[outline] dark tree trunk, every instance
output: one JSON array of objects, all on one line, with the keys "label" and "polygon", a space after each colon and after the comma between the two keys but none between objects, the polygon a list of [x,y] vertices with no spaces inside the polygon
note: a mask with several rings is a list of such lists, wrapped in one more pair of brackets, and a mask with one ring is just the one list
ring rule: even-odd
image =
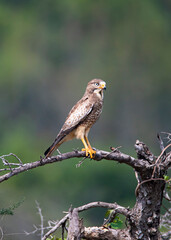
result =
[{"label": "dark tree trunk", "polygon": [[[115,161],[129,165],[135,170],[135,175],[138,182],[135,192],[136,200],[135,206],[131,209],[120,206],[116,203],[94,202],[76,208],[72,208],[60,221],[45,234],[42,240],[45,240],[60,227],[62,227],[62,239],[64,239],[64,232],[66,228],[66,223],[69,222],[69,226],[67,234],[67,240],[78,240],[82,239],[97,240],[151,240],[170,239],[171,232],[165,233],[164,239],[159,232],[160,220],[160,211],[162,204],[164,190],[167,181],[163,178],[166,174],[168,169],[171,165],[171,152],[165,152],[171,145],[170,143],[164,148],[162,140],[160,141],[160,145],[162,152],[157,158],[153,155],[145,144],[137,140],[135,145],[135,149],[137,153],[137,159],[120,152],[117,148],[111,148],[112,152],[108,152],[101,150],[97,150],[94,160],[99,161],[104,160]],[[79,219],[79,213],[95,207],[101,207],[114,210],[111,212],[113,213],[112,217],[108,219],[108,223],[112,222],[117,213],[125,216],[128,222],[126,229],[121,230],[119,229],[113,229],[109,228],[104,225],[99,227],[84,227],[83,221]],[[4,158],[7,156],[16,155],[12,154],[1,156],[4,165],[9,167],[1,170],[10,171],[0,177],[0,182],[7,180],[15,175],[28,170],[48,164],[76,157],[85,157],[85,152],[79,151],[74,151],[47,158],[43,158],[39,161],[23,164],[16,156],[18,163],[10,163]]]},{"label": "dark tree trunk", "polygon": [[[166,172],[160,167],[156,167],[156,171],[150,168],[143,171],[141,171],[136,174],[138,183],[136,190],[136,203],[134,207],[131,212],[130,223],[131,228],[130,229],[130,234],[133,239],[140,239],[147,240],[145,239],[157,240],[161,239],[159,230],[160,218],[160,210],[162,203],[163,197],[163,193],[165,186],[165,181],[163,180],[163,176]],[[152,164],[156,163],[153,155],[143,143],[137,141],[135,146],[139,160],[143,156],[145,160]],[[145,156],[146,151],[149,154]]]}]

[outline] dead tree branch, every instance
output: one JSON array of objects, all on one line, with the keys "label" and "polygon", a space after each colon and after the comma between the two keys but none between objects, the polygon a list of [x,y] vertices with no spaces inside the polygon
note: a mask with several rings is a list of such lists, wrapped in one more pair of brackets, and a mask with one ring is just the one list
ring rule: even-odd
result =
[{"label": "dead tree branch", "polygon": [[[0,160],[1,159],[3,164],[5,167],[5,168],[0,169],[0,172],[5,171],[11,171],[11,172],[17,168],[23,165],[23,164],[19,157],[13,153],[11,153],[4,155],[0,156]],[[8,157],[12,157],[11,156],[16,160],[17,160],[17,164],[16,161],[14,164],[12,161],[12,163],[7,160]],[[7,169],[6,167],[7,165],[8,167]]]},{"label": "dead tree branch", "polygon": [[83,226],[83,224],[82,220],[80,220],[78,215],[78,211],[75,207],[75,209],[70,208],[69,215],[69,227],[68,231],[67,240],[81,240],[81,234]]},{"label": "dead tree branch", "polygon": [[166,136],[165,138],[168,142],[168,144],[171,140],[171,133],[165,132],[160,132]]},{"label": "dead tree branch", "polygon": [[[31,162],[23,164],[20,163],[18,167],[12,168],[13,163],[10,163],[7,165],[11,167],[9,169],[5,169],[5,171],[10,171],[10,172],[0,176],[0,182],[7,180],[12,177],[21,173],[37,167],[44,166],[44,165],[65,160],[72,158],[82,158],[86,157],[86,155],[84,151],[74,151],[70,152],[47,158],[41,158],[39,161]],[[115,151],[109,152],[101,150],[97,150],[94,160],[99,161],[103,159],[103,160],[107,160],[116,161],[120,163],[124,163],[132,167],[137,171],[148,169],[152,167],[150,164],[142,159],[136,159],[119,151],[113,152]],[[4,155],[0,157],[3,160],[3,156],[7,156],[8,155]]]},{"label": "dead tree branch", "polygon": [[92,240],[107,240],[119,240],[117,239],[124,240],[131,240],[131,238],[129,234],[129,231],[122,230],[118,229],[110,229],[103,227],[89,227],[84,229],[84,234],[83,232],[82,237],[83,239]]},{"label": "dead tree branch", "polygon": [[40,226],[41,230],[41,240],[43,239],[44,233],[44,219],[42,213],[42,211],[38,202],[36,200],[37,210],[38,208],[38,213],[40,217],[40,222],[41,222]]},{"label": "dead tree branch", "polygon": [[[43,220],[41,220],[41,225],[39,229],[35,227],[35,231],[41,231],[41,239],[45,240],[58,229],[62,227],[62,238],[64,238],[64,228],[67,221],[69,224],[67,240],[94,239],[98,239],[119,240],[123,239],[128,240],[132,239],[147,240],[151,239],[154,240],[158,240],[162,239],[161,233],[159,232],[160,216],[160,211],[164,194],[165,185],[171,181],[171,180],[165,180],[164,175],[166,175],[168,169],[171,165],[171,152],[167,150],[171,147],[171,143],[164,147],[164,144],[161,138],[159,137],[161,153],[157,158],[144,143],[137,140],[135,145],[135,149],[137,154],[137,158],[130,156],[119,151],[118,148],[111,148],[111,152],[101,150],[97,150],[94,159],[96,161],[106,160],[111,161],[115,161],[119,163],[125,163],[134,169],[138,183],[136,190],[136,203],[132,209],[126,208],[121,206],[116,203],[94,202],[75,208],[71,208],[67,214],[58,222],[56,222],[54,226],[47,228],[48,232],[43,235]],[[101,207],[113,210],[113,215],[120,214],[125,215],[128,225],[124,230],[108,228],[104,225],[100,227],[93,227],[87,228],[83,226],[83,222],[79,218],[79,213],[95,207]],[[9,172],[0,176],[0,182],[7,180],[13,176],[28,170],[38,167],[72,158],[86,158],[85,152],[81,151],[73,151],[48,158],[42,158],[38,161],[23,164],[18,158],[18,163],[11,163],[5,158],[12,155],[4,155],[0,157],[5,167],[8,166],[8,168],[1,169]]]},{"label": "dead tree branch", "polygon": [[[97,202],[92,202],[92,203],[87,204],[79,207],[77,208],[72,209],[72,213],[74,212],[75,215],[80,212],[82,212],[92,208],[99,207],[110,209],[116,210],[115,211],[116,213],[121,214],[129,218],[130,210],[127,208],[121,206],[116,203]],[[66,222],[69,218],[71,215],[70,211],[69,213],[64,216],[52,229],[45,234],[43,239],[41,240],[46,240],[47,238],[48,237],[55,232],[58,228],[62,226],[62,224]],[[74,225],[78,227],[79,223],[78,225],[78,220],[79,219],[75,220],[77,218],[74,216],[75,217],[74,221],[77,222],[77,224],[73,223],[76,224]],[[73,233],[73,230],[72,231]]]}]

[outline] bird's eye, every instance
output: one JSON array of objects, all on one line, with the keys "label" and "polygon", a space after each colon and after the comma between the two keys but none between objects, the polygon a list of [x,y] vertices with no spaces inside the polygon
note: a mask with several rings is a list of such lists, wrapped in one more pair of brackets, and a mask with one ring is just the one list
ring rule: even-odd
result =
[{"label": "bird's eye", "polygon": [[95,83],[96,86],[99,86],[99,83]]}]

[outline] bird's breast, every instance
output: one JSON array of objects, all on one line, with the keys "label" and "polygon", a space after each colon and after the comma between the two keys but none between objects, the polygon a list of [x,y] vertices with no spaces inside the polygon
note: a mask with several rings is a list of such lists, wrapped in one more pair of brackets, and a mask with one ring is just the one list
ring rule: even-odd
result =
[{"label": "bird's breast", "polygon": [[79,139],[83,137],[86,133],[98,119],[99,118],[102,111],[102,102],[97,102],[99,103],[95,103],[92,110],[86,117],[83,121],[83,122],[79,124],[79,125],[75,130],[75,137]]},{"label": "bird's breast", "polygon": [[87,116],[85,119],[83,124],[88,125],[88,127],[91,127],[98,119],[99,118],[102,111],[102,102],[94,104],[92,111]]}]

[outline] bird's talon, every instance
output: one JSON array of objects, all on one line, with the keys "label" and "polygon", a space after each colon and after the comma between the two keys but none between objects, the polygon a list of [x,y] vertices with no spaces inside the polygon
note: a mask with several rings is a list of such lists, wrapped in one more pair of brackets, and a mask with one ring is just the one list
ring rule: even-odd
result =
[{"label": "bird's talon", "polygon": [[88,148],[84,148],[81,150],[86,152],[86,157],[90,156],[90,158],[93,158],[95,156],[96,152],[95,150]]}]

